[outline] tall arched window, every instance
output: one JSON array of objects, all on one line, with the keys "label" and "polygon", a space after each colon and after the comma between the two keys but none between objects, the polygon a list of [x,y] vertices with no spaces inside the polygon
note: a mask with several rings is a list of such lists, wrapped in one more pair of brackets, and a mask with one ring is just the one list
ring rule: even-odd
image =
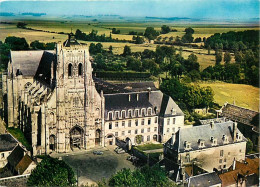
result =
[{"label": "tall arched window", "polygon": [[82,76],[82,65],[83,64],[79,63],[78,70],[78,75],[81,76]]},{"label": "tall arched window", "polygon": [[68,66],[68,76],[72,76],[72,68],[73,70],[72,66],[71,62]]}]

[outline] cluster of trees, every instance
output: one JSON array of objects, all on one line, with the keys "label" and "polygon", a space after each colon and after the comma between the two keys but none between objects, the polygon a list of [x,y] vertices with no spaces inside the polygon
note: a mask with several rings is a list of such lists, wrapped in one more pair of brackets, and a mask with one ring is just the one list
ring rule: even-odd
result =
[{"label": "cluster of trees", "polygon": [[186,110],[191,111],[191,109],[198,108],[208,108],[212,106],[213,105],[214,97],[213,99],[214,93],[211,87],[201,87],[198,85],[191,85],[184,82],[179,79],[175,78],[170,78],[172,79],[164,79],[160,85],[160,90],[169,95],[177,102],[182,109],[182,110]]},{"label": "cluster of trees", "polygon": [[234,51],[232,52],[247,50],[245,49],[250,49],[254,50],[258,49],[259,39],[259,32],[256,30],[245,30],[247,31],[242,31],[236,32],[232,31],[225,33],[219,34],[221,33],[216,33],[210,37],[206,39],[205,43],[205,47],[208,48],[209,47],[216,50],[220,49]]},{"label": "cluster of trees", "polygon": [[118,30],[115,28],[112,29],[112,34],[120,34],[120,30]]},{"label": "cluster of trees", "polygon": [[143,36],[143,32],[129,31],[129,35],[136,35]]},{"label": "cluster of trees", "polygon": [[135,169],[137,170],[132,171],[129,169],[125,169],[125,168],[118,172],[109,179],[108,184],[104,183],[99,185],[101,186],[142,186],[146,187],[153,186],[162,186],[160,187],[174,186],[174,183],[169,181],[166,174],[164,170],[163,170],[157,165],[156,165],[152,167],[145,166],[140,169]]},{"label": "cluster of trees", "polygon": [[164,24],[161,28],[161,34],[166,34],[170,32],[171,30],[169,26],[165,25]]},{"label": "cluster of trees", "polygon": [[8,36],[10,37],[6,37],[4,43],[1,40],[0,43],[0,69],[4,70],[5,68],[6,70],[9,59],[9,56],[10,50],[25,50],[34,49],[49,50],[53,50],[55,46],[55,43],[43,43],[38,41],[34,41],[30,43],[30,46],[25,39],[25,38],[16,37],[12,36]]},{"label": "cluster of trees", "polygon": [[70,167],[63,161],[56,158],[53,158],[49,156],[46,156],[37,166],[32,172],[29,178],[28,177],[27,185],[30,186],[72,186],[76,184],[76,179],[73,171],[71,167]]},{"label": "cluster of trees", "polygon": [[93,30],[88,34],[85,33],[78,29],[77,29],[75,33],[76,40],[77,39],[79,40],[90,41],[107,42],[112,42],[119,41],[114,39],[111,36],[111,35],[108,37],[105,36],[105,34],[99,35],[97,35],[98,31],[97,30]]},{"label": "cluster of trees", "polygon": [[181,38],[183,39],[181,39],[183,43],[192,43],[194,38],[193,38],[192,34],[194,34],[194,30],[190,27],[185,29],[185,35]]},{"label": "cluster of trees", "polygon": [[158,32],[152,27],[147,27],[144,33],[144,35],[149,41],[152,40],[156,39],[157,37],[158,35],[159,37],[159,32]]}]

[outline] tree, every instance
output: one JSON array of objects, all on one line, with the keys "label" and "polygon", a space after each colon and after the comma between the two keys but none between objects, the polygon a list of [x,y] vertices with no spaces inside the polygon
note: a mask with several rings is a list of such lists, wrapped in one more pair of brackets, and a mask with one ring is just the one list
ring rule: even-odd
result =
[{"label": "tree", "polygon": [[133,171],[130,170],[125,168],[118,172],[113,176],[109,179],[108,184],[110,186],[142,186],[146,187],[153,186],[160,186],[164,187],[169,186],[174,186],[174,183],[170,182],[167,177],[165,171],[161,169],[158,165],[154,165],[156,166],[150,167],[146,166],[140,169],[137,169]]},{"label": "tree", "polygon": [[8,43],[12,51],[13,50],[28,50],[29,48],[29,46],[26,40],[24,39],[26,38],[22,38],[12,36],[6,37],[5,42],[7,45]]},{"label": "tree", "polygon": [[194,34],[194,30],[190,27],[185,29],[186,34]]},{"label": "tree", "polygon": [[32,172],[27,182],[28,187],[29,186],[71,186],[76,184],[76,181],[73,170],[63,161],[56,158],[54,158],[47,156],[42,160]]},{"label": "tree", "polygon": [[112,34],[120,34],[120,30],[118,30],[115,28],[112,29]]},{"label": "tree", "polygon": [[229,51],[225,52],[224,57],[224,61],[226,64],[230,63],[231,59],[231,56],[229,52],[227,52]]},{"label": "tree", "polygon": [[160,84],[160,90],[164,93],[172,97],[174,101],[181,101],[185,98],[184,97],[187,87],[178,80],[179,79],[171,78],[173,79],[165,80]]},{"label": "tree", "polygon": [[137,71],[141,71],[142,69],[142,65],[141,61],[135,58],[130,56],[129,58],[128,56],[127,63],[127,68],[131,70]]},{"label": "tree", "polygon": [[144,35],[147,39],[152,40],[157,39],[155,38],[160,35],[159,34],[153,27],[147,27],[145,31]]},{"label": "tree", "polygon": [[17,28],[25,28],[27,24],[23,22],[18,22],[17,24]]},{"label": "tree", "polygon": [[8,44],[2,43],[1,41],[0,46],[0,69],[6,69],[8,64],[9,59],[8,55],[9,57],[10,49],[10,45]]},{"label": "tree", "polygon": [[202,107],[206,107],[208,111],[208,108],[213,104],[214,98],[214,92],[212,88],[208,86],[206,87],[202,87],[201,90],[201,94],[203,99],[202,102]]},{"label": "tree", "polygon": [[207,50],[208,48],[208,55],[210,55],[211,47],[209,44]]},{"label": "tree", "polygon": [[246,154],[248,154],[252,152],[253,148],[253,142],[248,138],[247,137],[248,142],[247,140],[246,147]]},{"label": "tree", "polygon": [[126,57],[127,56],[131,55],[131,48],[129,46],[125,45],[122,56]]},{"label": "tree", "polygon": [[169,26],[165,25],[164,24],[161,28],[161,34],[166,34],[170,32],[171,30]]},{"label": "tree", "polygon": [[113,54],[113,48],[111,44],[109,47],[109,53]]},{"label": "tree", "polygon": [[144,41],[143,37],[138,36],[134,37],[136,36],[133,36],[134,43],[137,44],[143,44],[144,42]]},{"label": "tree", "polygon": [[45,44],[41,42],[40,42],[37,40],[34,41],[30,43],[30,47],[35,50],[39,49],[44,50],[45,48]]},{"label": "tree", "polygon": [[222,51],[216,51],[215,60],[216,58],[216,65],[219,65],[222,60]]},{"label": "tree", "polygon": [[191,33],[187,33],[189,34],[185,34],[182,38],[182,42],[187,43],[192,43],[193,41],[193,37]]}]

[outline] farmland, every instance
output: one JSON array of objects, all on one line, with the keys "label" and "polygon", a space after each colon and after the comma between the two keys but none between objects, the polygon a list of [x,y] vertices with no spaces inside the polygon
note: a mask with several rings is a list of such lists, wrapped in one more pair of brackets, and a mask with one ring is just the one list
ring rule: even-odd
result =
[{"label": "farmland", "polygon": [[[185,33],[184,31],[186,27],[192,27],[195,31],[193,35],[194,38],[201,37],[208,37],[215,33],[221,33],[231,31],[259,30],[259,27],[241,24],[241,25],[236,24],[230,25],[226,24],[210,25],[202,25],[197,24],[191,25],[155,22],[142,22],[120,21],[116,22],[110,21],[93,21],[92,19],[72,20],[66,20],[62,19],[58,21],[54,19],[42,20],[32,20],[28,19],[24,20],[15,19],[15,20],[10,19],[6,22],[11,22],[14,24],[0,24],[0,40],[3,41],[8,36],[24,37],[27,41],[29,43],[36,40],[47,43],[48,42],[52,42],[65,41],[67,38],[66,34],[58,34],[58,32],[63,32],[65,33],[74,32],[79,28],[82,32],[89,33],[93,29],[98,31],[98,34],[103,34],[109,36],[113,27],[120,30],[120,34],[111,34],[112,38],[122,40],[132,40],[133,35],[128,35],[129,31],[141,32],[145,31],[146,27],[151,26],[155,28],[155,30],[160,31],[160,29],[163,24],[168,25],[172,28],[178,31],[159,35],[167,41],[171,36],[174,40],[177,36],[182,37]],[[259,90],[253,86],[236,84],[232,84],[220,82],[204,82],[199,84],[202,86],[211,86],[215,94],[214,99],[218,104],[222,105],[226,102],[233,103],[234,99],[237,105],[258,111],[259,103]],[[198,61],[200,65],[200,70],[202,70],[209,66],[215,66],[215,57],[213,49],[209,55],[208,50],[204,49],[187,47],[183,47],[182,56],[186,59],[192,52],[198,57]],[[157,45],[151,43],[137,44],[126,42],[102,42],[104,49],[108,50],[109,46],[113,46],[113,54],[122,54],[124,46],[126,45],[130,46],[132,52],[141,52],[146,49],[155,50]],[[27,25],[28,28],[36,29],[50,32],[37,31],[17,28],[15,24],[19,21],[24,21]],[[234,63],[234,54],[231,52],[231,63]],[[94,42],[80,41],[80,42],[89,44]],[[175,46],[178,50],[180,46]],[[199,46],[204,43],[198,44]],[[6,21],[3,18],[2,21]]]},{"label": "farmland", "polygon": [[[227,25],[184,25],[169,23],[151,22],[145,23],[147,22],[106,22],[108,21],[101,22],[97,22],[89,19],[77,21],[75,20],[71,20],[67,21],[63,20],[57,21],[53,19],[45,20],[32,20],[28,19],[23,21],[27,24],[27,28],[38,29],[36,30],[50,31],[48,32],[43,32],[23,29],[15,27],[18,20],[6,20],[15,24],[0,24],[0,40],[3,41],[7,36],[11,36],[24,37],[27,41],[29,43],[36,40],[47,43],[48,42],[53,42],[64,41],[68,37],[64,34],[56,34],[59,32],[69,33],[70,31],[74,32],[79,28],[82,32],[89,33],[93,29],[98,31],[98,34],[104,34],[109,37],[112,28],[120,29],[120,34],[112,34],[112,38],[122,40],[132,40],[133,35],[128,35],[129,31],[141,32],[145,31],[146,27],[153,26],[155,30],[160,31],[162,24],[166,24],[177,30],[177,32],[171,32],[167,34],[161,34],[160,36],[166,39],[172,36],[174,41],[176,36],[183,37],[185,28],[189,26],[192,26],[195,31],[193,37],[208,37],[215,33],[219,33],[231,31],[255,30],[259,30],[259,27],[252,26],[236,25],[227,26]],[[215,65],[215,58],[213,50],[209,56],[206,49],[198,49],[183,47],[183,57],[186,58],[192,53],[196,54],[202,70],[211,65]],[[146,49],[155,50],[157,44],[151,44],[115,43],[117,42],[109,43],[103,42],[102,44],[106,50],[110,45],[113,46],[113,54],[122,54],[124,45],[130,45],[132,52],[140,52]],[[234,57],[232,53],[232,57],[231,62],[234,62]],[[91,42],[80,41],[86,43],[93,43]],[[179,48],[178,45],[174,47]],[[50,32],[54,32],[56,33],[48,33]]]}]

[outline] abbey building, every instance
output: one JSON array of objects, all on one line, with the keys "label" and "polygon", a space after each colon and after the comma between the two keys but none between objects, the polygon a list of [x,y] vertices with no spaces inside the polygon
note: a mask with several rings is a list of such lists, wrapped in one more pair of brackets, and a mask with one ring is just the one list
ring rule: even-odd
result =
[{"label": "abbey building", "polygon": [[21,129],[32,146],[33,150],[33,155],[54,152],[66,152],[79,149],[88,149],[97,146],[115,145],[117,141],[125,142],[128,147],[135,144],[139,144],[147,142],[165,142],[184,125],[184,115],[176,103],[168,96],[164,94],[159,90],[144,83],[133,84],[132,87],[128,85],[114,85],[100,80],[92,76],[92,69],[89,52],[87,46],[79,43],[75,39],[73,35],[69,35],[69,38],[63,43],[58,43],[55,50],[51,51],[35,50],[37,51],[11,51],[10,56],[7,73],[3,75],[4,119],[9,127],[17,127]]}]

